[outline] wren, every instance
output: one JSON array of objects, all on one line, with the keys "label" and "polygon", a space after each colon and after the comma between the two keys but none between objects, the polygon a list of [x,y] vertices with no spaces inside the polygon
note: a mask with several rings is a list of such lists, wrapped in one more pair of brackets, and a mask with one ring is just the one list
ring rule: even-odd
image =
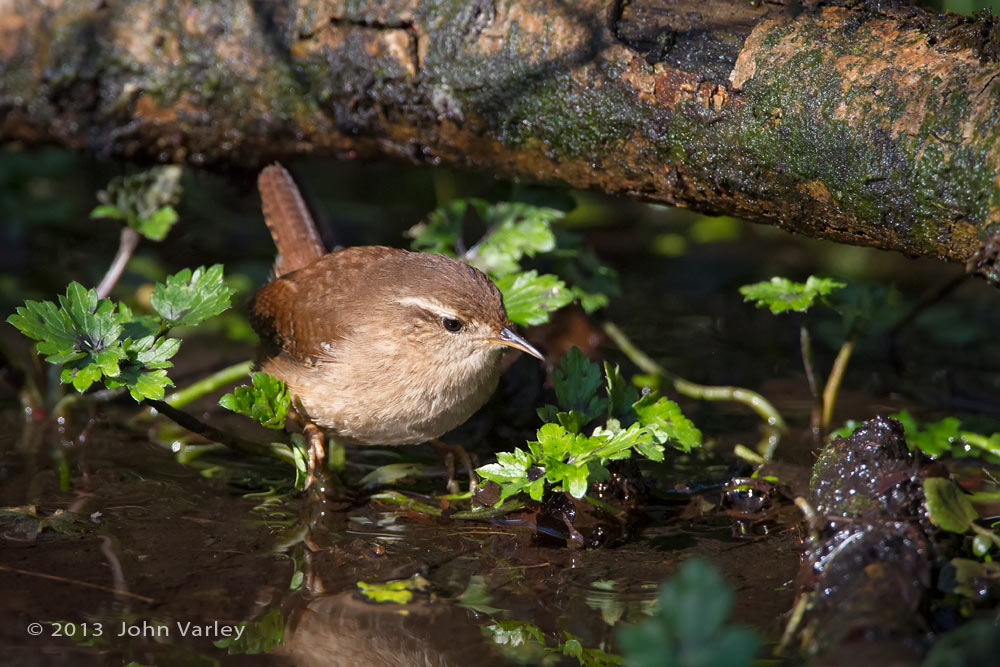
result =
[{"label": "wren", "polygon": [[258,179],[265,219],[278,250],[274,279],[255,294],[250,306],[253,325],[262,340],[259,369],[286,382],[311,442],[310,465],[315,466],[322,456],[322,438],[316,427],[344,442],[365,445],[399,445],[420,443],[435,439],[466,421],[493,393],[500,377],[502,352],[510,347],[543,359],[542,355],[516,332],[508,318],[500,291],[485,274],[470,265],[443,255],[413,252],[382,246],[360,246],[326,253],[310,214],[290,174],[277,163],[264,169]]}]

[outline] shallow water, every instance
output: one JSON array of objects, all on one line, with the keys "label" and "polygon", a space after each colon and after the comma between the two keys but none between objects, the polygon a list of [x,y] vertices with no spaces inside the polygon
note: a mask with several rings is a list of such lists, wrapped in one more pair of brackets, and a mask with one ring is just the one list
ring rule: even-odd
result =
[{"label": "shallow water", "polygon": [[[619,653],[616,631],[650,612],[658,585],[693,554],[717,564],[735,591],[734,620],[753,626],[773,646],[792,604],[800,551],[799,513],[782,495],[759,514],[722,506],[725,482],[752,469],[730,455],[735,444],[754,445],[760,436],[759,419],[741,406],[680,402],[709,440],[705,456],[669,456],[664,465],[643,467],[652,492],[642,504],[640,529],[620,544],[594,549],[573,549],[513,521],[463,521],[435,518],[366,499],[367,488],[355,503],[326,502],[291,491],[289,471],[238,456],[206,457],[182,466],[168,447],[153,443],[145,429],[126,425],[137,409],[127,398],[110,404],[73,406],[63,424],[21,411],[18,373],[8,368],[0,376],[0,656],[1,664],[191,664],[403,665],[536,664],[544,657],[537,642],[510,646],[533,625],[551,648],[571,634],[585,647]],[[637,344],[672,370],[697,382],[748,386],[767,395],[794,427],[778,449],[782,480],[800,494],[814,451],[806,432],[811,401],[798,358],[796,320],[777,318],[742,303],[735,287],[779,272],[800,277],[811,271],[883,278],[890,271],[911,296],[954,273],[956,268],[869,251],[832,260],[834,247],[747,227],[729,241],[694,244],[683,257],[651,255],[652,239],[665,230],[684,235],[686,223],[650,219],[634,225],[591,229],[586,233],[603,257],[622,272],[623,294],[602,316],[619,323]],[[891,348],[878,336],[859,347],[839,402],[838,417],[859,419],[905,407],[922,407],[929,418],[960,409],[985,422],[996,416],[1000,354],[988,344],[998,316],[995,290],[973,282],[944,310],[931,310]],[[521,445],[537,425],[533,410],[544,401],[544,372],[520,360],[492,402],[453,437],[485,464],[495,451]],[[193,378],[254,354],[250,343],[229,341],[219,332],[187,341],[172,375],[181,387]],[[348,451],[348,475],[352,480],[386,462],[413,461],[425,466],[410,492],[440,494],[446,473],[428,447]],[[213,261],[212,252],[237,265],[243,253],[264,258],[257,242],[221,249],[210,244],[192,257],[189,235],[163,251],[190,264]],[[553,345],[573,342],[607,358],[622,359],[587,323],[573,322],[560,331],[537,332]],[[374,603],[360,593],[359,582],[377,583],[411,579],[412,599],[406,604]],[[817,327],[817,359],[826,368],[835,352],[835,331]],[[190,409],[212,423],[232,423],[208,398]],[[34,276],[36,261],[20,276],[21,284],[46,293]],[[960,349],[944,347],[947,337],[965,340]],[[6,334],[1,339],[16,355],[19,343]],[[548,655],[552,665],[577,661]],[[75,264],[56,268],[71,274]]]}]

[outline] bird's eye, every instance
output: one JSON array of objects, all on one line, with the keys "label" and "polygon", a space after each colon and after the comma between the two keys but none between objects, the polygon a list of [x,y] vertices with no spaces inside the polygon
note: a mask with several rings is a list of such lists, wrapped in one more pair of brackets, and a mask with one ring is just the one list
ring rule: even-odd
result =
[{"label": "bird's eye", "polygon": [[461,330],[463,326],[462,322],[456,319],[448,318],[447,317],[442,319],[442,324],[445,329],[450,332],[457,332]]}]

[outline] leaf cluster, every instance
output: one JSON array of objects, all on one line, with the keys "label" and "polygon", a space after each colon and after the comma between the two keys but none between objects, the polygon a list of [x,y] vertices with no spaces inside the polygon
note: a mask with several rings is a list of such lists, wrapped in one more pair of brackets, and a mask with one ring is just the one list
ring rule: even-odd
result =
[{"label": "leaf cluster", "polygon": [[179,351],[181,340],[167,336],[171,327],[181,324],[196,324],[229,308],[231,291],[222,281],[222,265],[216,265],[208,269],[185,270],[167,278],[166,283],[156,285],[150,298],[155,315],[135,314],[126,304],[98,298],[97,292],[74,282],[69,285],[65,294],[58,297],[58,302],[29,300],[6,320],[24,335],[36,341],[36,349],[49,363],[62,365],[60,379],[82,393],[100,380],[109,390],[125,386],[135,400],[163,398],[166,387],[174,385],[165,371],[172,366],[171,358]]},{"label": "leaf cluster", "polygon": [[[529,326],[548,322],[551,313],[578,299],[588,313],[607,305],[610,296],[617,294],[617,277],[613,270],[601,264],[592,252],[582,247],[578,238],[566,233],[557,234],[552,227],[566,215],[561,210],[522,202],[501,202],[492,204],[480,199],[459,199],[450,202],[429,215],[428,219],[408,230],[414,249],[444,254],[463,259],[488,274],[502,291],[508,315],[512,322]],[[463,250],[462,234],[466,215],[472,210],[487,227],[485,235],[467,251]],[[542,272],[540,263],[554,268],[555,273]]]},{"label": "leaf cluster", "polygon": [[254,372],[251,377],[251,386],[237,386],[232,393],[227,393],[220,398],[219,405],[233,412],[252,418],[267,428],[279,430],[284,428],[286,416],[291,403],[289,390],[285,382],[263,372]]},{"label": "leaf cluster", "polygon": [[980,456],[1000,457],[1000,433],[994,433],[989,436],[963,429],[960,420],[954,417],[948,417],[935,422],[919,422],[908,411],[904,410],[890,416],[903,424],[906,442],[911,449],[918,449],[928,456],[935,459],[945,456],[960,458]]},{"label": "leaf cluster", "polygon": [[610,474],[606,466],[607,462],[630,458],[634,451],[653,461],[663,461],[665,444],[686,452],[701,444],[701,433],[683,414],[677,404],[652,392],[640,396],[637,390],[625,381],[618,367],[605,363],[603,368],[588,359],[574,346],[555,370],[553,380],[558,405],[545,405],[538,414],[545,423],[536,433],[537,440],[527,443],[527,451],[517,448],[512,452],[499,452],[497,462],[478,468],[477,473],[483,478],[497,483],[500,488],[500,502],[517,493],[523,492],[538,501],[547,487],[582,498],[591,482],[607,480]]},{"label": "leaf cluster", "polygon": [[163,240],[179,216],[173,206],[179,200],[181,193],[180,179],[182,171],[178,165],[158,166],[136,174],[117,177],[111,180],[106,188],[100,191],[97,196],[101,204],[91,211],[91,218],[107,218],[125,221],[131,227],[147,238],[156,241]]},{"label": "leaf cluster", "polygon": [[637,667],[699,667],[707,665],[748,666],[754,664],[754,656],[760,645],[760,640],[752,630],[728,623],[733,594],[715,567],[699,559],[691,559],[684,562],[677,573],[660,589],[658,613],[641,624],[623,627],[619,636],[628,664]]}]

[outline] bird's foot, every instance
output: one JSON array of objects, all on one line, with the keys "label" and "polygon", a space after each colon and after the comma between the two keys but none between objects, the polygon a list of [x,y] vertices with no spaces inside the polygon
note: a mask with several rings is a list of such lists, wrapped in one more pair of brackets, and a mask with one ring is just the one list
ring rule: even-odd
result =
[{"label": "bird's foot", "polygon": [[446,443],[439,439],[434,439],[428,442],[442,459],[445,465],[448,476],[446,487],[449,494],[456,495],[461,491],[457,480],[455,463],[456,459],[461,463],[467,474],[469,481],[469,492],[474,494],[479,480],[474,471],[470,456],[461,445]]}]

